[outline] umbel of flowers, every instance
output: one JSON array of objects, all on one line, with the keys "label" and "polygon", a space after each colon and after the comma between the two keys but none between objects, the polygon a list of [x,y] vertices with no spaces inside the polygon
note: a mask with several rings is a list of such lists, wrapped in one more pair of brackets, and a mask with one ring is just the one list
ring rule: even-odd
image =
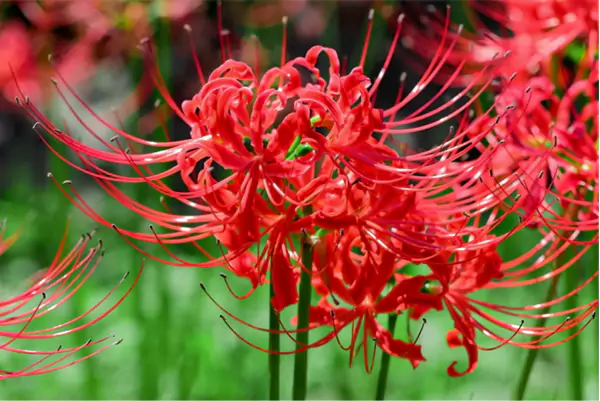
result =
[{"label": "umbel of flowers", "polygon": [[[233,322],[292,339],[295,349],[284,351],[275,346],[262,350],[274,354],[302,353],[336,340],[353,361],[361,352],[367,372],[373,370],[373,349],[410,361],[415,368],[425,360],[417,338],[403,342],[381,324],[380,318],[405,314],[418,321],[431,310],[446,310],[455,324],[445,335],[449,347],[465,347],[469,362],[461,369],[452,361],[447,374],[456,377],[475,370],[479,350],[492,350],[507,344],[528,348],[543,348],[562,343],[579,333],[591,320],[598,300],[542,315],[540,308],[560,304],[573,297],[597,276],[597,272],[569,293],[536,305],[495,304],[478,300],[475,294],[482,290],[534,285],[561,275],[597,240],[597,230],[592,240],[579,240],[581,230],[591,230],[598,213],[587,222],[574,225],[553,214],[545,195],[556,195],[563,204],[572,200],[549,189],[557,174],[546,171],[561,151],[559,140],[537,148],[536,157],[522,156],[514,150],[515,136],[505,135],[511,124],[530,124],[527,105],[504,101],[512,96],[526,99],[537,93],[529,88],[511,86],[512,77],[505,77],[504,86],[494,105],[473,118],[470,106],[489,85],[506,55],[497,55],[483,66],[465,89],[439,106],[434,104],[461,74],[460,64],[440,91],[413,111],[406,111],[442,69],[458,44],[457,35],[446,35],[450,22],[447,14],[443,34],[430,64],[412,90],[406,90],[402,76],[395,104],[383,110],[373,103],[400,38],[402,15],[398,20],[390,50],[378,76],[373,81],[362,71],[369,43],[368,36],[359,65],[346,72],[334,50],[317,45],[301,56],[259,74],[257,68],[229,58],[206,78],[195,56],[201,86],[198,93],[179,107],[170,95],[155,62],[157,55],[150,39],[141,43],[152,79],[172,111],[189,126],[189,138],[181,140],[151,141],[126,132],[97,115],[72,89],[57,69],[56,90],[69,106],[73,98],[92,118],[116,134],[108,142],[90,128],[84,116],[74,113],[79,124],[77,134],[48,120],[22,92],[19,101],[36,122],[34,129],[49,147],[58,140],[78,155],[78,164],[59,154],[71,166],[90,175],[114,199],[152,223],[148,233],[115,226],[93,210],[70,181],[57,185],[84,213],[102,225],[113,227],[127,242],[151,259],[173,266],[223,269],[250,282],[252,290],[235,298],[248,298],[260,285],[271,285],[271,324],[268,329],[244,322],[221,307],[203,284],[202,288],[223,311],[223,320],[239,338],[258,350],[234,327]],[[399,135],[421,133],[449,121],[457,121],[444,142],[424,152],[395,144]],[[498,253],[498,245],[507,238],[533,226],[543,234],[543,241],[512,261]],[[120,184],[149,184],[164,200],[165,210],[154,210],[120,191]],[[305,398],[306,356],[296,358],[294,398]],[[176,256],[177,244],[192,243],[206,261],[189,261]],[[295,305],[298,309],[294,330],[277,318],[281,311]],[[169,258],[163,258],[138,246],[138,241],[158,243]],[[197,242],[214,237],[221,252],[214,256]],[[175,215],[167,206],[167,199],[184,205],[194,212]],[[567,248],[577,245],[583,248],[569,261],[556,263]],[[178,191],[165,184],[166,178],[178,175],[187,188]],[[116,174],[105,167],[106,163],[130,167],[131,175]],[[429,273],[412,276],[406,268],[411,265],[425,265]],[[309,342],[310,329],[329,327],[327,334]],[[84,135],[95,138],[100,146],[94,147],[75,138]],[[342,344],[338,335],[343,329],[351,332],[350,344]],[[316,64],[325,57],[329,65],[326,78]],[[556,324],[538,326],[536,320],[558,317]],[[485,347],[477,332],[496,341]],[[583,209],[597,207],[597,185],[592,202]],[[473,160],[464,160],[473,149],[479,153]]]}]

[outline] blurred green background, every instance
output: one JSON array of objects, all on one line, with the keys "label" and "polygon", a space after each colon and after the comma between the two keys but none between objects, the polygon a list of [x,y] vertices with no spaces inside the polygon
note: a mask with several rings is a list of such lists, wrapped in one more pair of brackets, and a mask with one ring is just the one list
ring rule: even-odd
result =
[{"label": "blurred green background", "polygon": [[[217,270],[182,269],[165,266],[146,259],[146,268],[141,281],[129,298],[106,319],[82,332],[57,340],[26,343],[29,348],[50,349],[60,344],[73,347],[114,332],[124,342],[79,365],[48,375],[0,381],[0,399],[263,399],[267,397],[268,381],[267,356],[242,343],[221,321],[218,308],[200,291],[199,282],[204,282],[210,293],[231,312],[243,319],[264,327],[268,325],[268,293],[265,287],[243,302],[235,300],[229,293]],[[29,147],[38,140],[28,126],[18,129],[8,163],[2,163],[3,179],[0,195],[0,217],[8,220],[8,234],[22,227],[24,232],[18,242],[0,258],[0,294],[9,294],[27,278],[50,263],[58,247],[65,223],[70,217],[69,246],[81,235],[97,226],[73,206],[50,181],[40,180],[50,170],[60,181],[69,179],[104,218],[124,227],[149,233],[148,224],[108,197],[92,182],[53,156],[40,162]],[[478,367],[474,373],[461,378],[449,378],[446,373],[447,365],[458,359],[460,368],[467,366],[464,349],[448,349],[444,337],[453,324],[444,312],[430,314],[420,340],[427,361],[414,371],[405,360],[392,360],[387,399],[510,399],[527,351],[507,346],[491,352],[481,352]],[[96,236],[105,244],[106,254],[95,275],[72,299],[35,324],[46,326],[60,323],[82,313],[107,294],[127,270],[133,273],[117,292],[124,292],[142,263],[142,257],[109,228],[100,228]],[[309,399],[372,399],[375,392],[377,364],[373,375],[366,374],[361,360],[348,368],[348,355],[333,342],[309,353]],[[565,344],[540,352],[527,392],[527,399],[569,399],[570,375],[567,354],[570,345]],[[94,78],[79,87],[96,88],[86,94],[91,104],[107,114],[111,104],[127,95],[140,75],[140,60],[133,54],[132,59],[118,64],[105,63],[99,66]],[[585,399],[598,399],[598,323],[596,319],[581,335],[582,365],[578,373],[583,381]],[[483,299],[514,305],[541,303],[545,295],[545,285],[481,294]],[[240,17],[235,26],[246,35],[253,33],[259,36],[269,60],[278,60],[281,26],[259,28]],[[196,76],[178,67],[174,56],[161,58],[161,68],[172,86],[197,86]],[[502,255],[509,260],[528,250],[540,237],[534,232],[523,232],[501,245]],[[345,29],[339,21],[331,19],[317,34],[322,45],[339,46]],[[160,19],[155,25],[160,54],[173,53],[171,27]],[[576,269],[583,279],[598,268],[598,249],[596,245],[578,264]],[[0,351],[0,369],[17,369],[37,360]],[[145,204],[160,210],[161,205],[157,195],[143,185],[127,193]],[[291,397],[292,355],[282,358],[282,398]],[[232,323],[236,329],[251,342],[266,348],[268,335]],[[577,297],[580,304],[598,297],[597,279]],[[67,112],[57,99],[44,107],[58,122]],[[200,262],[203,257],[189,248],[180,248],[176,254],[185,259]],[[401,316],[395,335],[405,337],[406,316]],[[377,25],[382,40],[389,36],[383,19],[378,17]],[[231,280],[232,284],[240,294],[248,289],[247,283]],[[137,130],[135,114],[125,119],[127,129]],[[164,255],[158,246],[143,246],[150,252]],[[374,63],[378,62],[377,54],[387,49],[375,47]],[[282,343],[293,349],[291,341],[282,336]],[[346,331],[340,338],[347,344],[349,335]],[[420,322],[412,322],[412,331],[418,330]],[[282,321],[289,322],[290,310]],[[325,14],[332,19],[338,14]]]}]

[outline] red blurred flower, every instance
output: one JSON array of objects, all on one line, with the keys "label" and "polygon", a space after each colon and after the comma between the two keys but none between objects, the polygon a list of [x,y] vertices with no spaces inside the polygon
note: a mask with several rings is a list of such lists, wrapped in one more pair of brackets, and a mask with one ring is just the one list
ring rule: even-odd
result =
[{"label": "red blurred flower", "polygon": [[[444,15],[434,8],[430,8],[428,13],[421,17],[422,26],[416,22],[407,26],[404,43],[417,53],[428,58],[430,50],[440,38],[449,35],[453,43],[452,49],[446,55],[447,67],[437,77],[440,83],[444,83],[452,76],[454,84],[467,85],[480,70],[482,65],[493,63],[498,67],[493,70],[495,77],[507,77],[514,73],[518,74],[518,79],[526,80],[542,71],[548,76],[552,75],[551,56],[561,55],[565,48],[576,40],[582,40],[587,46],[582,62],[588,68],[592,68],[598,47],[598,2],[591,0],[576,1],[570,0],[535,0],[531,1],[509,0],[499,1],[469,1],[465,13],[475,33],[467,32],[460,36],[447,32],[444,26]],[[490,27],[490,18],[499,28]],[[460,72],[460,76],[455,78],[455,68]],[[501,59],[496,56],[503,54],[508,56]]]},{"label": "red blurred flower", "polygon": [[[139,280],[143,267],[128,290],[110,307],[92,319],[87,319],[116,291],[127,275],[97,303],[85,313],[70,320],[50,327],[34,330],[30,328],[31,322],[42,320],[44,316],[50,314],[77,293],[97,268],[103,256],[102,243],[89,249],[93,233],[84,234],[69,252],[63,253],[67,233],[66,230],[57,252],[51,265],[31,278],[31,284],[25,289],[0,299],[0,338],[6,339],[0,344],[0,351],[39,357],[36,361],[17,370],[10,370],[0,367],[0,380],[4,379],[48,373],[62,369],[83,361],[123,341],[113,341],[114,335],[95,340],[91,340],[77,347],[67,348],[60,346],[56,350],[42,351],[21,348],[16,345],[24,341],[33,342],[40,339],[59,338],[86,329],[104,318],[120,305]],[[4,238],[4,225],[0,230],[0,255],[16,240],[17,234]],[[70,357],[82,350],[92,349],[97,345],[101,347],[86,355],[72,361]]]},{"label": "red blurred flower", "polygon": [[19,7],[27,21],[27,25],[16,19],[0,22],[0,40],[3,44],[0,54],[0,89],[6,98],[12,101],[18,94],[10,68],[11,66],[20,85],[30,98],[38,101],[45,100],[52,91],[48,89],[52,70],[45,59],[51,53],[55,63],[62,73],[68,76],[71,83],[79,82],[92,76],[95,70],[96,64],[108,56],[127,52],[138,43],[140,38],[153,34],[152,25],[156,18],[164,18],[170,20],[178,20],[193,12],[203,0],[182,0],[175,2],[166,2],[154,7],[142,2],[118,1],[88,1],[66,0],[38,2],[37,1],[11,1]]},{"label": "red blurred flower", "polygon": [[[12,100],[20,94],[15,85],[15,79],[31,99],[42,101],[48,97],[49,91],[51,69],[47,63],[48,49],[60,55],[54,60],[65,73],[69,74],[74,83],[92,74],[93,54],[92,45],[97,38],[87,37],[80,38],[69,46],[58,45],[52,41],[51,36],[46,32],[34,30],[17,21],[9,21],[0,25],[0,42],[4,44],[0,50],[0,89],[6,98]],[[42,55],[45,61],[41,63],[38,58],[45,48],[46,53]]]},{"label": "red blurred flower", "polygon": [[[597,151],[598,131],[598,118],[597,77],[577,81],[567,88],[563,96],[558,95],[549,79],[540,77],[527,82],[528,88],[526,94],[512,88],[497,97],[496,103],[502,108],[510,104],[522,110],[519,114],[509,116],[498,123],[486,140],[492,143],[503,141],[504,147],[490,159],[490,170],[494,177],[490,187],[496,187],[496,181],[517,180],[522,183],[520,192],[527,214],[534,213],[531,223],[550,225],[556,230],[598,231],[598,155]],[[552,205],[558,202],[565,211],[571,203],[578,209],[575,215],[566,217],[553,210]],[[495,123],[488,116],[477,119],[483,126]]]}]

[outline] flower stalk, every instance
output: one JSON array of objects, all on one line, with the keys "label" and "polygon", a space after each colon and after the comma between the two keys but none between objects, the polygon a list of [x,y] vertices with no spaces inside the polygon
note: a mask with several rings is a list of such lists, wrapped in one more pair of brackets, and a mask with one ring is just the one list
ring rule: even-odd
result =
[{"label": "flower stalk", "polygon": [[[390,358],[390,354],[383,352],[381,359],[381,364],[378,378],[376,391],[375,400],[384,400],[387,386],[387,381],[389,373]],[[388,331],[393,335],[396,326],[398,315],[394,313],[388,315]]]},{"label": "flower stalk", "polygon": [[[580,400],[584,399],[582,378],[581,372],[582,372],[581,348],[579,338],[579,336],[575,336],[569,343],[568,352],[568,360],[570,383],[570,393],[569,398],[576,400]],[[578,264],[576,264],[576,268],[567,273],[565,282],[566,286],[566,292],[573,288],[576,288],[578,284]],[[576,298],[572,297],[567,300],[567,308],[575,308],[577,305]],[[577,329],[573,328],[570,333],[575,333]]]},{"label": "flower stalk", "polygon": [[[309,330],[303,330],[309,326],[309,316],[312,291],[311,282],[312,278],[313,250],[313,245],[310,237],[307,232],[302,238],[302,252],[301,256],[302,267],[299,291],[298,312],[298,331],[296,341],[296,349],[299,350],[309,343]],[[308,350],[295,354],[292,396],[292,400],[305,400],[307,391]],[[303,210],[305,216],[312,214],[312,206],[306,206]]]},{"label": "flower stalk", "polygon": [[[539,348],[532,348],[528,350],[526,359],[522,369],[522,372],[513,397],[514,400],[523,400],[531,374],[534,365],[537,359]],[[555,298],[559,276],[555,276],[552,280],[546,296],[546,302],[550,301]],[[571,202],[566,209],[564,214],[566,219],[571,220],[577,216],[578,209],[577,204]],[[569,259],[567,252],[562,252],[555,260],[553,264],[553,270],[555,270],[561,266]],[[547,318],[543,317],[550,312],[550,305],[542,310],[541,317],[537,319],[535,327],[544,327]],[[571,236],[571,232],[564,229],[561,235],[563,238]],[[568,275],[574,274],[571,271]],[[577,327],[572,329],[577,331]],[[573,385],[576,386],[575,382]]]},{"label": "flower stalk", "polygon": [[271,330],[269,333],[269,349],[271,352],[269,355],[269,400],[278,400],[280,397],[279,393],[280,385],[280,380],[279,376],[280,370],[280,356],[278,353],[280,349],[280,338],[277,332],[279,326],[277,313],[271,303],[271,299],[274,295],[273,285],[273,281],[271,278],[269,304],[269,329]]}]

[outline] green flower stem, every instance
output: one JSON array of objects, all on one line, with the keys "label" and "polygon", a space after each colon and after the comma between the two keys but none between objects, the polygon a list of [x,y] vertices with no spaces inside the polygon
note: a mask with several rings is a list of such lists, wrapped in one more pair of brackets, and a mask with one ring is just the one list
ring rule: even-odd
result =
[{"label": "green flower stem", "polygon": [[[519,382],[515,391],[513,399],[516,400],[523,400],[526,388],[534,365],[538,355],[538,349],[529,349],[527,352],[527,357],[522,369]],[[546,300],[550,300],[554,298],[556,291],[557,281],[555,278],[549,288],[547,293]],[[546,318],[538,318],[534,327],[543,327],[545,323]],[[548,314],[551,308],[547,307],[540,311],[542,315]],[[559,263],[555,264],[559,266]]]},{"label": "green flower stem", "polygon": [[[583,400],[583,386],[581,373],[582,371],[581,348],[579,338],[579,336],[576,336],[569,341],[568,356],[568,361],[570,380],[570,393],[569,398],[575,400]],[[575,264],[575,268],[567,272],[566,280],[567,293],[578,286],[578,275],[577,275],[579,264]],[[577,298],[572,296],[567,299],[567,309],[573,309],[577,307]],[[579,328],[574,327],[570,329],[570,334],[575,334]]]},{"label": "green flower stem", "polygon": [[[313,246],[312,241],[307,232],[302,239],[302,253],[301,255],[303,268],[301,274],[298,308],[298,329],[308,328],[309,323],[309,309],[311,301],[311,293],[312,289],[311,284],[311,277],[313,253]],[[307,391],[308,351],[295,353],[292,396],[293,400],[305,400]],[[296,350],[302,349],[309,341],[309,331],[302,331],[297,333],[296,339],[297,341]],[[312,208],[308,206],[304,208],[304,215],[307,216],[312,213]]]},{"label": "green flower stem", "polygon": [[[539,349],[532,348],[527,351],[527,356],[520,375],[520,379],[513,396],[513,400],[523,400],[529,379],[538,354]],[[548,290],[546,298],[546,302],[550,301],[555,298],[559,275],[555,276]],[[571,203],[565,210],[564,214],[565,218],[570,220],[577,216],[578,207],[577,204]],[[553,266],[553,271],[564,264],[568,259],[566,252],[562,252],[554,261]],[[546,318],[537,318],[535,327],[544,327]],[[563,230],[561,234],[562,237],[567,238],[573,233],[571,231]],[[543,316],[550,312],[550,307],[546,307],[539,313]],[[563,244],[562,240],[558,248],[559,249]]]},{"label": "green flower stem", "polygon": [[[378,379],[376,391],[375,400],[384,400],[387,384],[387,380],[389,372],[390,359],[390,355],[385,352],[382,353],[380,370]],[[397,321],[398,315],[394,313],[388,315],[388,328],[389,332],[393,335]]]},{"label": "green flower stem", "polygon": [[[272,352],[269,356],[269,400],[279,400],[280,379],[279,377],[280,369],[280,355]],[[273,281],[271,278],[269,304],[269,329],[273,331],[269,333],[269,350],[277,352],[280,350],[280,341],[279,334],[274,332],[279,329],[278,317],[272,305],[271,300],[274,294],[273,285]]]}]

